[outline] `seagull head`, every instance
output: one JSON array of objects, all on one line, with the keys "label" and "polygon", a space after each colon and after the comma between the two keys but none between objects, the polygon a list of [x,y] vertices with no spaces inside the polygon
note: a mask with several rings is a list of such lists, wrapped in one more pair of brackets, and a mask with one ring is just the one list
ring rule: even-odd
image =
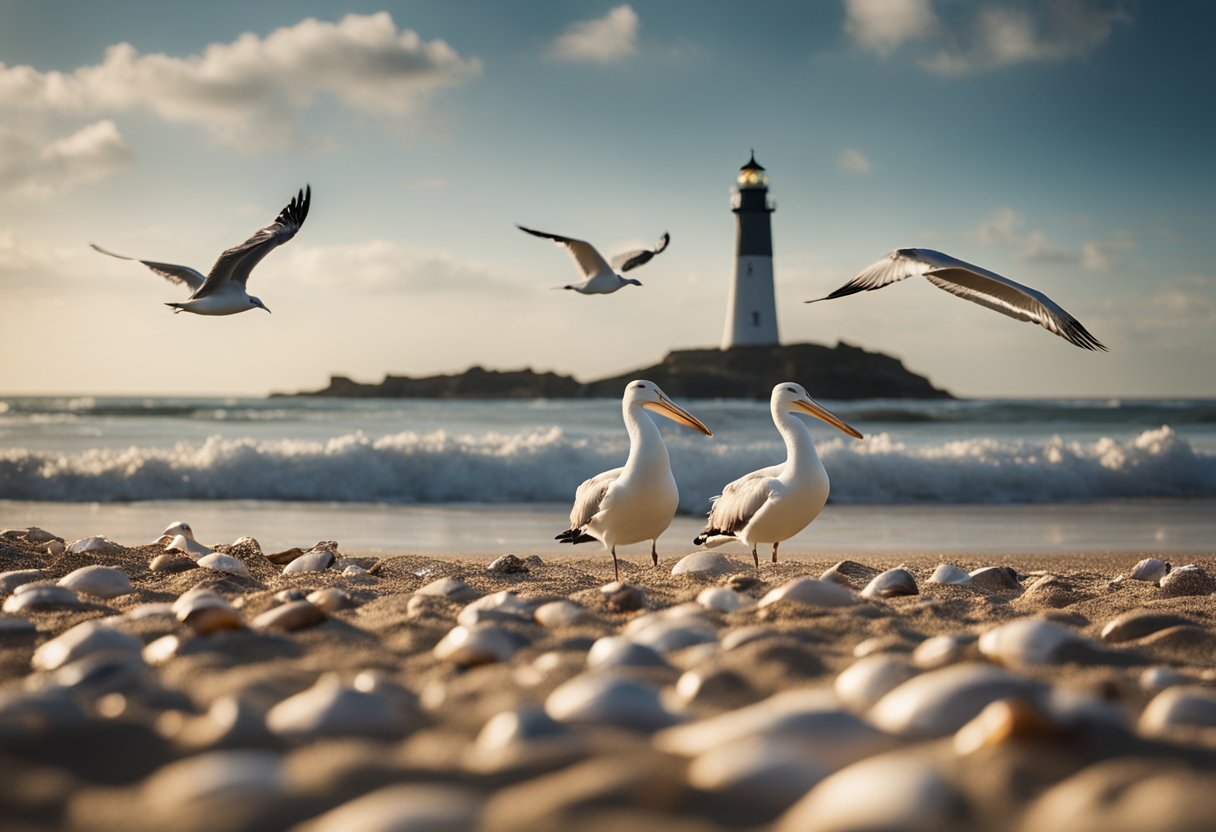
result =
[{"label": "seagull head", "polygon": [[771,397],[771,406],[775,414],[782,411],[800,413],[810,415],[857,439],[863,439],[862,434],[813,400],[802,385],[792,382],[783,382],[774,387]]},{"label": "seagull head", "polygon": [[251,305],[262,309],[269,313],[271,312],[263,303],[260,298],[253,296],[249,296],[249,300]]},{"label": "seagull head", "polygon": [[710,429],[688,411],[676,404],[653,382],[645,380],[634,380],[627,385],[623,401],[625,408],[639,407],[656,413],[678,423],[688,426],[708,436],[712,436]]}]

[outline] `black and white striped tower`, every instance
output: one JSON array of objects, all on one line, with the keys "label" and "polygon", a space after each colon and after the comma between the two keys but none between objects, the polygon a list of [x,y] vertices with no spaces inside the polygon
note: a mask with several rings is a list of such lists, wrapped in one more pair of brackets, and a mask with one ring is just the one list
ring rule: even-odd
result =
[{"label": "black and white striped tower", "polygon": [[737,254],[735,270],[730,292],[722,348],[727,349],[738,346],[777,345],[779,340],[776,315],[772,255],[771,214],[776,207],[768,201],[768,180],[763,167],[756,162],[753,151],[749,162],[740,169],[736,190],[732,196],[732,210],[737,219]]}]

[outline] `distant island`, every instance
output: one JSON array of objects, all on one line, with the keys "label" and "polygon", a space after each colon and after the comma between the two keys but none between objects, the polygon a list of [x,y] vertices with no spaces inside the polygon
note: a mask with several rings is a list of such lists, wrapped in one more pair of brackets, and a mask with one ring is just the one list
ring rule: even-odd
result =
[{"label": "distant island", "polygon": [[803,384],[814,397],[825,399],[901,398],[934,399],[954,398],[949,392],[934,386],[927,378],[907,370],[899,359],[839,342],[835,347],[808,343],[787,345],[735,347],[730,349],[693,349],[672,351],[656,365],[589,382],[581,382],[570,376],[528,369],[508,371],[488,370],[477,365],[459,374],[420,377],[388,375],[379,383],[362,383],[341,375],[331,376],[329,386],[319,390],[290,393],[272,393],[270,397],[417,398],[548,398],[619,397],[626,383],[638,377],[652,380],[673,395],[685,398],[767,398],[775,384],[792,379]]}]

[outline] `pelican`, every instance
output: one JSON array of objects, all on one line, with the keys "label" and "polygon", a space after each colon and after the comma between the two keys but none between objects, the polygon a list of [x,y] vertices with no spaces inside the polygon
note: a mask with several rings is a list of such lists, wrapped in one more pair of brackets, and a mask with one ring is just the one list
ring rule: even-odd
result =
[{"label": "pelican", "polygon": [[196,541],[192,529],[189,524],[182,521],[177,521],[168,526],[156,542],[165,544],[166,551],[180,551],[196,559],[211,554],[212,550]]},{"label": "pelican", "polygon": [[983,268],[931,249],[908,248],[895,250],[879,261],[866,268],[850,281],[827,296],[805,302],[812,303],[881,288],[915,275],[922,275],[939,288],[1013,318],[1037,324],[1077,346],[1086,350],[1107,349],[1077,320],[1043,293]]},{"label": "pelican", "polygon": [[[246,241],[221,253],[206,277],[192,267],[146,260],[137,260],[174,284],[186,285],[193,292],[186,302],[164,304],[174,309],[175,314],[185,311],[201,315],[230,315],[256,308],[271,312],[258,297],[249,295],[246,290],[251,271],[269,252],[293,238],[307,217],[310,207],[311,189],[307,186],[280,211],[274,222],[256,232]],[[114,253],[94,244],[89,244],[98,252],[121,259],[130,260],[138,259]]]},{"label": "pelican", "polygon": [[784,463],[754,471],[726,485],[721,494],[713,499],[706,527],[694,541],[696,545],[717,546],[734,538],[750,547],[758,570],[759,566],[758,544],[773,543],[772,562],[776,563],[779,543],[794,536],[816,518],[827,501],[829,490],[829,478],[816,450],[809,430],[801,420],[792,417],[790,413],[807,413],[858,439],[863,438],[861,433],[812,400],[800,384],[784,382],[775,386],[771,394],[770,409],[774,424],[785,441],[788,456]]},{"label": "pelican", "polygon": [[[582,294],[609,294],[629,285],[643,285],[640,281],[618,274],[592,245],[585,241],[531,229],[517,225],[520,230],[537,237],[553,240],[569,252],[584,276],[583,283],[569,284],[557,288],[575,291]],[[614,258],[613,264],[623,272],[631,270],[648,262],[667,247],[671,236],[665,233],[653,250],[643,249],[624,253]]]},{"label": "pelican", "polygon": [[573,545],[598,539],[611,552],[617,579],[620,573],[615,547],[651,540],[653,564],[658,565],[656,541],[671,523],[678,505],[678,491],[670,466],[668,453],[660,432],[648,410],[712,437],[712,432],[696,417],[670,400],[656,384],[645,380],[634,380],[627,385],[622,401],[623,417],[630,440],[630,451],[625,465],[590,478],[578,486],[570,516],[570,528],[554,538]]}]

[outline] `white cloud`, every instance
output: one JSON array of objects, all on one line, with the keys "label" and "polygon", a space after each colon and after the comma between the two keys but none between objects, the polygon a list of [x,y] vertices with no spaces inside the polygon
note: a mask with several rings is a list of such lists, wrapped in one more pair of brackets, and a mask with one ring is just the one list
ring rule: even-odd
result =
[{"label": "white cloud", "polygon": [[358,243],[323,246],[298,246],[283,250],[283,268],[296,279],[311,285],[333,288],[337,279],[346,289],[376,292],[407,289],[417,293],[509,292],[516,288],[507,278],[481,263],[456,258],[446,252],[409,248],[392,241],[378,239]]},{"label": "white cloud", "polygon": [[41,147],[14,132],[0,130],[0,192],[12,192],[22,195],[42,197],[89,182],[101,179],[131,164],[135,158],[113,121],[102,120],[87,126],[68,136],[50,141]]},{"label": "white cloud", "polygon": [[845,28],[849,35],[861,46],[884,55],[892,53],[903,43],[925,37],[936,29],[938,22],[929,0],[845,0],[846,15]]},{"label": "white cloud", "polygon": [[1093,271],[1109,271],[1115,263],[1116,255],[1130,251],[1135,247],[1134,241],[1126,235],[1121,235],[1112,239],[1100,241],[1088,241],[1082,245],[1083,262],[1086,269]]},{"label": "white cloud", "polygon": [[0,107],[10,111],[31,111],[79,116],[146,111],[165,120],[199,125],[217,140],[249,152],[263,151],[294,139],[295,114],[315,105],[319,97],[328,96],[353,111],[398,118],[414,112],[439,90],[467,81],[480,72],[480,61],[463,57],[442,40],[424,41],[416,32],[398,27],[386,11],[370,15],[349,15],[334,24],[310,18],[262,37],[247,32],[228,44],[210,44],[200,54],[178,57],[162,54],[142,54],[126,42],[109,47],[101,63],[63,72],[0,64]]},{"label": "white cloud", "polygon": [[1018,253],[1018,258],[1026,262],[1067,264],[1079,262],[1080,258],[1075,251],[1066,247],[1050,242],[1042,232],[1037,230],[1030,233],[1021,244],[1021,249]]},{"label": "white cloud", "polygon": [[1061,61],[1088,56],[1108,40],[1116,26],[1132,22],[1123,0],[1040,0],[1017,7],[989,0],[955,7],[947,17],[936,16],[929,0],[846,0],[846,30],[859,45],[885,56],[906,42],[931,38],[938,44],[935,51],[920,58],[919,63],[926,71],[945,76],[958,76],[1029,63]]},{"label": "white cloud", "polygon": [[871,168],[870,162],[862,152],[853,148],[847,148],[840,153],[837,162],[840,169],[847,172],[865,174],[870,172]]},{"label": "white cloud", "polygon": [[982,243],[992,245],[1012,245],[1023,239],[1022,227],[1024,223],[1023,217],[1011,208],[1006,207],[1000,209],[991,217],[981,223],[976,232],[977,239]]},{"label": "white cloud", "polygon": [[1032,263],[1077,263],[1082,257],[1075,251],[1050,241],[1042,230],[1026,230],[1026,218],[1010,207],[999,208],[991,217],[982,222],[975,232],[976,239],[983,244],[1015,249],[1019,260]]},{"label": "white cloud", "polygon": [[639,17],[629,5],[622,5],[612,9],[604,17],[573,24],[554,40],[549,49],[549,56],[563,60],[596,63],[610,63],[636,54],[639,25]]}]

